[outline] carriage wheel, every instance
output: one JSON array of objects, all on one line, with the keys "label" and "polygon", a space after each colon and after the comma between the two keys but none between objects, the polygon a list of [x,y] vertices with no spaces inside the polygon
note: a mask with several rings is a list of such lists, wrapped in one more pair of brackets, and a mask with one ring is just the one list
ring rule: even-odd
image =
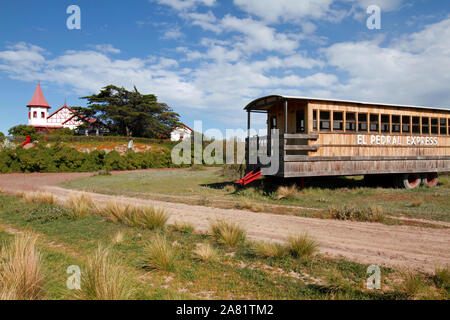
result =
[{"label": "carriage wheel", "polygon": [[438,174],[436,173],[427,173],[422,176],[422,181],[424,186],[429,187],[434,187],[438,185]]},{"label": "carriage wheel", "polygon": [[422,180],[419,174],[412,173],[410,174],[404,174],[400,175],[398,181],[399,187],[405,188],[408,189],[414,189],[420,186],[422,181]]}]

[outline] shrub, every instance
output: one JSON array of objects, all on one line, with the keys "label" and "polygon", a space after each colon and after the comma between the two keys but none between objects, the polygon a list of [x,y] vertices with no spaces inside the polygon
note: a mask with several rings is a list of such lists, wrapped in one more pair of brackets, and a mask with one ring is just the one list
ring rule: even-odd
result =
[{"label": "shrub", "polygon": [[167,240],[165,236],[158,234],[153,237],[153,238],[149,244],[144,248],[144,267],[147,268],[163,271],[174,271],[176,263],[176,257],[175,252],[171,244]]},{"label": "shrub", "polygon": [[77,294],[77,298],[85,300],[127,300],[132,298],[135,292],[126,274],[123,269],[119,264],[113,263],[108,249],[99,246],[93,254],[88,259],[85,270],[82,277],[81,289]]},{"label": "shrub", "polygon": [[277,243],[267,242],[257,242],[253,244],[253,246],[252,250],[256,256],[263,258],[283,258],[287,254],[289,253],[287,248]]},{"label": "shrub", "polygon": [[296,185],[291,185],[293,186],[283,186],[278,188],[276,195],[277,200],[288,199],[292,199],[296,198],[299,194],[299,191]]},{"label": "shrub", "polygon": [[293,257],[298,258],[307,258],[313,256],[318,250],[318,243],[314,240],[310,238],[307,234],[303,234],[298,236],[290,236],[288,239],[288,245],[287,247],[289,252]]},{"label": "shrub", "polygon": [[246,238],[246,234],[244,230],[239,227],[239,225],[233,223],[229,223],[223,220],[211,224],[211,230],[212,234],[218,242],[222,244],[227,247],[235,247],[243,244]]},{"label": "shrub", "polygon": [[23,199],[28,202],[32,203],[36,203],[55,204],[57,201],[54,195],[48,192],[44,192],[38,191],[39,192],[24,193],[23,195]]},{"label": "shrub", "polygon": [[216,249],[214,248],[209,244],[202,244],[197,247],[193,252],[195,258],[202,261],[206,262],[210,262],[215,261],[218,259],[218,253]]},{"label": "shrub", "polygon": [[26,300],[35,300],[43,298],[44,294],[43,286],[44,276],[42,269],[41,255],[36,248],[37,237],[28,233],[16,236],[12,243],[5,245],[0,251],[0,297],[3,299]]},{"label": "shrub", "polygon": [[69,215],[73,218],[81,218],[89,216],[89,215],[97,213],[97,206],[93,199],[92,199],[91,195],[82,193],[84,194],[70,194],[68,199],[66,200],[65,204],[69,209]]},{"label": "shrub", "polygon": [[40,136],[39,134],[34,127],[26,125],[18,125],[9,129],[8,132],[11,135],[15,137],[24,137],[28,135],[29,135],[32,141],[37,140],[38,140]]}]

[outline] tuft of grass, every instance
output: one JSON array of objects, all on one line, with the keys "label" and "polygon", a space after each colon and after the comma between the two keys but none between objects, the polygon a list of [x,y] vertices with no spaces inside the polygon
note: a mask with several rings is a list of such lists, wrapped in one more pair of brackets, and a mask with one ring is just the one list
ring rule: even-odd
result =
[{"label": "tuft of grass", "polygon": [[193,252],[195,258],[204,262],[208,262],[217,261],[219,256],[218,256],[218,251],[209,244],[202,244],[197,247]]},{"label": "tuft of grass", "polygon": [[77,298],[84,300],[125,300],[132,299],[135,292],[132,285],[129,280],[127,275],[120,265],[112,262],[110,255],[110,250],[99,245],[96,250],[88,259],[85,270],[82,276],[81,289],[77,293]]},{"label": "tuft of grass", "polygon": [[267,242],[257,242],[253,244],[252,250],[256,256],[260,257],[261,258],[278,258],[278,259],[282,258],[288,254],[289,253],[286,247],[283,246],[277,243]]},{"label": "tuft of grass", "polygon": [[44,298],[43,284],[44,280],[44,274],[42,268],[42,261],[41,256],[36,247],[37,236],[31,234],[25,233],[16,236],[12,242],[3,246],[0,252],[0,298],[11,300],[36,300]]},{"label": "tuft of grass", "polygon": [[39,191],[37,192],[26,193],[22,194],[22,195],[25,201],[32,203],[39,204],[37,203],[54,204],[58,203],[54,195],[48,192],[43,192]]},{"label": "tuft of grass", "polygon": [[372,206],[368,207],[358,208],[350,206],[336,207],[333,206],[328,209],[328,214],[334,219],[341,220],[345,220],[365,222],[382,222],[385,220],[385,216],[384,212],[382,208],[377,206]]},{"label": "tuft of grass", "polygon": [[400,286],[400,291],[409,298],[413,298],[417,296],[426,286],[423,277],[418,274],[412,272],[408,272],[404,274],[404,279]]},{"label": "tuft of grass", "polygon": [[156,234],[150,242],[144,249],[144,267],[157,270],[171,272],[175,270],[176,266],[176,256],[175,251],[172,245],[168,241],[165,236],[160,234]]},{"label": "tuft of grass", "polygon": [[302,234],[297,236],[290,236],[287,241],[288,243],[287,247],[289,252],[293,257],[298,258],[307,258],[315,255],[318,250],[319,245],[316,241],[312,239],[306,234]]},{"label": "tuft of grass", "polygon": [[238,209],[242,209],[249,210],[255,212],[261,212],[265,209],[264,208],[262,205],[258,204],[247,198],[241,198],[235,207]]},{"label": "tuft of grass", "polygon": [[69,208],[68,212],[70,217],[75,218],[83,218],[98,212],[96,204],[92,198],[90,194],[70,194],[69,198],[65,201],[65,206]]},{"label": "tuft of grass", "polygon": [[434,277],[433,275],[433,280],[435,284],[438,288],[444,289],[448,291],[450,291],[450,269],[448,266],[443,268],[437,267],[435,268]]},{"label": "tuft of grass", "polygon": [[276,198],[277,200],[288,199],[295,199],[300,193],[300,192],[295,184],[291,186],[280,186],[276,192]]},{"label": "tuft of grass", "polygon": [[244,243],[246,238],[246,234],[244,230],[238,225],[234,223],[229,223],[223,220],[219,220],[211,224],[211,232],[217,241],[223,245],[230,248],[239,246]]},{"label": "tuft of grass", "polygon": [[154,206],[138,206],[126,204],[120,204],[116,202],[108,202],[105,208],[104,212],[111,221],[115,223],[123,223],[129,226],[150,229],[150,230],[163,229],[168,221],[169,217],[165,209],[153,207]]},{"label": "tuft of grass", "polygon": [[172,230],[182,233],[186,234],[190,234],[194,233],[195,229],[193,225],[187,222],[182,222],[176,221],[172,226]]},{"label": "tuft of grass", "polygon": [[422,200],[418,200],[420,201],[415,201],[411,203],[410,207],[415,208],[417,208],[421,207],[424,203],[424,201]]}]

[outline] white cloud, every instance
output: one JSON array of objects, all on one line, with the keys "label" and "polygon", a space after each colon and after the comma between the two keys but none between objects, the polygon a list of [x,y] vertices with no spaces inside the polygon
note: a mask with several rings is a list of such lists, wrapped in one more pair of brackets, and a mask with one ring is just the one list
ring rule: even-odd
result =
[{"label": "white cloud", "polygon": [[169,6],[176,10],[181,11],[192,9],[198,6],[198,5],[202,5],[210,7],[215,5],[215,0],[156,0],[156,2],[160,4]]},{"label": "white cloud", "polygon": [[184,35],[181,31],[179,27],[173,27],[173,28],[166,30],[165,30],[163,35],[162,38],[168,40],[174,40],[179,39],[184,37]]},{"label": "white cloud", "polygon": [[450,17],[442,22],[426,27],[423,31],[392,41],[391,45],[383,47],[379,41],[347,42],[336,44],[324,51],[330,65],[348,74],[349,79],[335,88],[334,93],[340,97],[403,104],[442,106],[450,106],[450,94],[448,90],[448,83],[450,83],[450,44],[448,40],[450,36]]},{"label": "white cloud", "polygon": [[243,10],[251,14],[259,17],[270,23],[274,23],[280,21],[301,21],[306,18],[317,19],[321,19],[329,15],[336,15],[335,11],[331,9],[331,5],[335,0],[279,0],[275,1],[271,0],[234,0],[234,3]]},{"label": "white cloud", "polygon": [[121,52],[121,51],[110,44],[99,44],[97,45],[88,45],[88,47],[92,48],[98,51],[106,53],[112,53],[117,54]]}]

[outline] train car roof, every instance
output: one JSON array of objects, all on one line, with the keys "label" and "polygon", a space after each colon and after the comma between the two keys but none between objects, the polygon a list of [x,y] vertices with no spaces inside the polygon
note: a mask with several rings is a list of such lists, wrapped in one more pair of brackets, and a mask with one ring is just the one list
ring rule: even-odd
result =
[{"label": "train car roof", "polygon": [[450,112],[450,108],[438,108],[422,106],[405,105],[401,105],[381,103],[366,102],[360,101],[343,100],[319,98],[303,97],[294,96],[272,95],[259,98],[249,103],[244,109],[248,111],[257,110],[266,110],[275,104],[281,102],[286,99],[301,100],[330,102],[355,104],[364,105],[379,106],[390,107],[411,108],[428,110],[445,111]]}]

